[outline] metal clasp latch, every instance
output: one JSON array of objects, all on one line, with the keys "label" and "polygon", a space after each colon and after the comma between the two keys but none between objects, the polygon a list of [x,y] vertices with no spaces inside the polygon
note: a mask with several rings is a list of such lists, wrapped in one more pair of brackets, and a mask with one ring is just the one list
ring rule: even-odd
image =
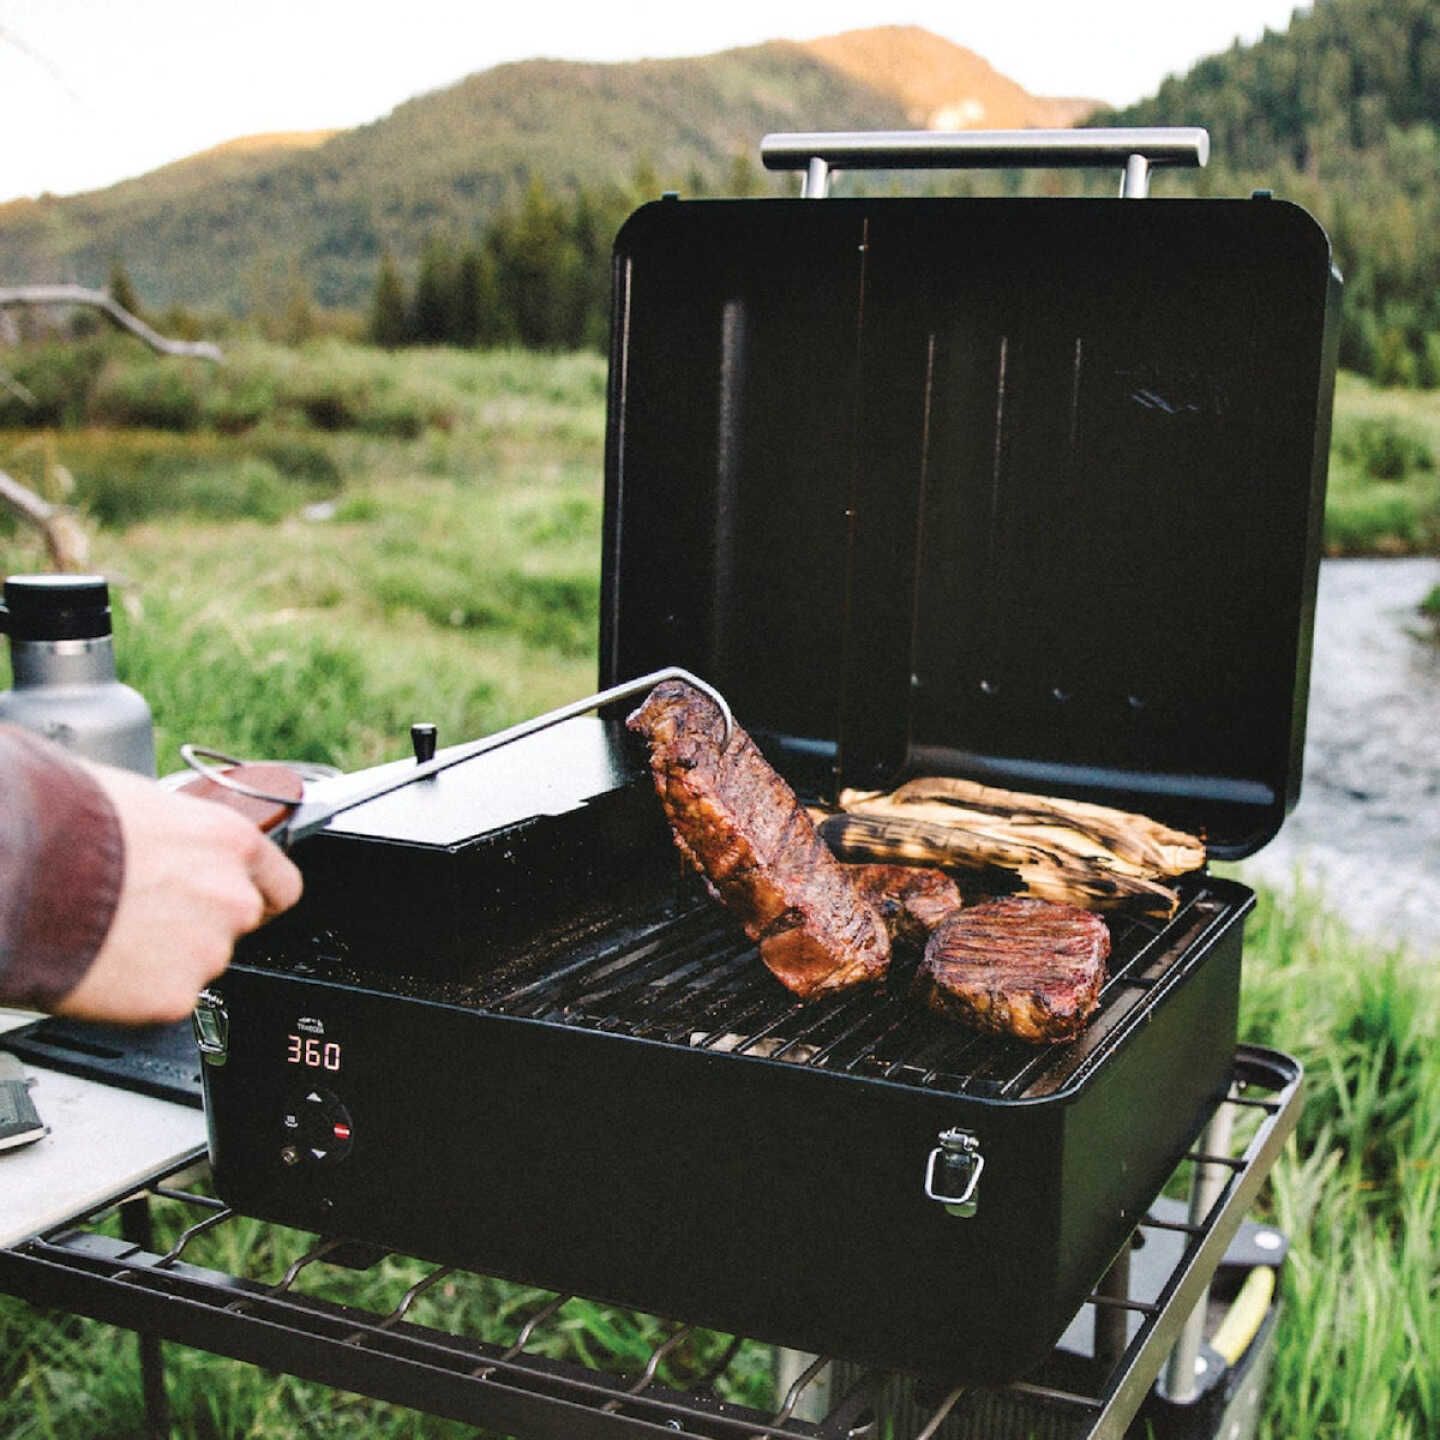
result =
[{"label": "metal clasp latch", "polygon": [[949,1214],[968,1219],[978,1211],[977,1187],[985,1164],[977,1135],[960,1128],[952,1128],[938,1135],[939,1145],[930,1153],[926,1170],[924,1188],[927,1198],[944,1205]]},{"label": "metal clasp latch", "polygon": [[205,1063],[215,1066],[223,1066],[228,1058],[229,1020],[222,998],[217,992],[206,989],[200,992],[192,1016],[192,1023],[197,1047]]}]

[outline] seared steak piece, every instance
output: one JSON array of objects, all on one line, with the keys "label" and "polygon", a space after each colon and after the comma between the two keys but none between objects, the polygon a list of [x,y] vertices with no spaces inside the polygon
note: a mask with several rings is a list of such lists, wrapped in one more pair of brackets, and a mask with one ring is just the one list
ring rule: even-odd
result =
[{"label": "seared steak piece", "polygon": [[924,946],[933,930],[962,906],[962,897],[954,881],[942,871],[933,867],[899,864],[861,863],[844,865],[864,900],[876,910],[885,924],[892,941]]},{"label": "seared steak piece", "polygon": [[735,915],[758,946],[764,963],[785,986],[803,999],[884,979],[891,948],[883,923],[821,839],[799,800],[737,724],[723,750],[724,721],[711,699],[680,681],[663,681],[627,719],[628,727],[648,740],[653,780],[679,849],[703,876],[711,893]]},{"label": "seared steak piece", "polygon": [[1108,928],[1099,916],[1078,908],[1025,897],[1013,897],[987,902],[963,910],[932,933],[914,982],[915,992],[933,1011],[981,1030],[1012,1036],[1037,1044],[1075,1038],[1097,1006],[1110,946]]}]

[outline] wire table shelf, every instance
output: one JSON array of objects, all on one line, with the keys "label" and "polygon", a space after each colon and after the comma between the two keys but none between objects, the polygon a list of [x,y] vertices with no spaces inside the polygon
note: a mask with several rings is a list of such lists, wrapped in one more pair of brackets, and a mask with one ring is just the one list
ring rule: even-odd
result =
[{"label": "wire table shelf", "polygon": [[[202,1191],[203,1150],[133,1190],[0,1252],[0,1291],[141,1333],[148,1413],[158,1434],[166,1429],[158,1340],[169,1340],[348,1391],[531,1440],[608,1440],[612,1437],[687,1436],[699,1440],[782,1440],[786,1437],[859,1440],[881,1435],[877,1406],[894,1376],[843,1366],[844,1383],[828,1394],[832,1357],[816,1356],[767,1410],[723,1398],[725,1373],[741,1349],[742,1336],[717,1345],[718,1354],[680,1389],[668,1364],[694,1336],[694,1328],[674,1318],[644,1361],[614,1372],[541,1353],[575,1296],[542,1295],[500,1341],[417,1323],[411,1314],[428,1291],[468,1273],[413,1262],[396,1281],[399,1291],[385,1310],[327,1299],[314,1282],[333,1266],[362,1267],[390,1253],[329,1236],[308,1241],[292,1231],[296,1252],[269,1278],[220,1270],[186,1259],[202,1236],[214,1237],[241,1218]],[[1123,1323],[1101,1382],[1084,1392],[1031,1379],[1014,1382],[1002,1391],[1060,1416],[1066,1433],[1089,1440],[1119,1440],[1137,1413],[1299,1117],[1300,1065],[1280,1052],[1243,1045],[1236,1050],[1232,1087],[1220,1110],[1254,1117],[1241,1154],[1193,1152],[1186,1161],[1216,1195],[1204,1212],[1187,1223],[1148,1215],[1138,1228],[1180,1231],[1184,1248],[1156,1300],[1136,1300],[1104,1283],[1085,1303],[1095,1309],[1097,1341],[1109,1316],[1140,1316],[1133,1336]],[[970,1405],[993,1403],[996,1393],[926,1383],[915,1385],[923,1418],[902,1440],[933,1440]],[[185,1219],[165,1248],[153,1239],[151,1201],[164,1200]]]}]

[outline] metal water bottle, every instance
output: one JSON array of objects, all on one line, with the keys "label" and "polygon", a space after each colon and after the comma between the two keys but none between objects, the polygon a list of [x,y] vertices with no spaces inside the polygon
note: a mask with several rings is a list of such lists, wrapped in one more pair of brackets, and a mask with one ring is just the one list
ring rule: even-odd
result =
[{"label": "metal water bottle", "polygon": [[67,575],[11,575],[4,583],[0,630],[9,633],[13,688],[0,694],[0,722],[25,727],[86,758],[152,776],[156,773],[151,711],[139,692],[117,680],[107,582],[103,577]]}]

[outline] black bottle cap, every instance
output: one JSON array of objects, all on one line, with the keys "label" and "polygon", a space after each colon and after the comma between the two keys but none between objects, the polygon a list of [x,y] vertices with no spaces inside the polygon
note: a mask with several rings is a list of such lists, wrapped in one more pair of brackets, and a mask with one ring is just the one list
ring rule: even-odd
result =
[{"label": "black bottle cap", "polygon": [[103,577],[91,575],[12,575],[4,581],[4,604],[0,611],[0,629],[7,630],[14,641],[33,641],[97,638],[110,635],[112,630],[107,581]]}]

